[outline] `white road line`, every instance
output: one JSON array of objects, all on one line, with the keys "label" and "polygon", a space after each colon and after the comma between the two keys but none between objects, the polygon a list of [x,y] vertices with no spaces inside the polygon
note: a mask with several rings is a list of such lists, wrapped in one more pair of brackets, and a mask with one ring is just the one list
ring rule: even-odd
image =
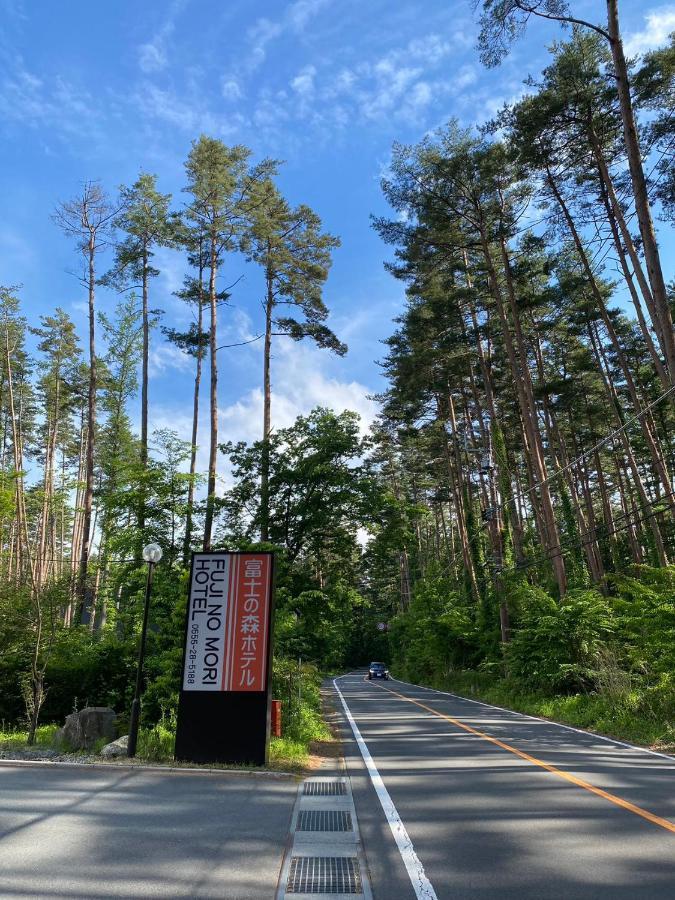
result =
[{"label": "white road line", "polygon": [[424,868],[415,851],[411,840],[394,804],[386,788],[365,742],[337,684],[337,679],[333,679],[333,684],[340,698],[346,716],[358,745],[373,786],[377,794],[418,900],[438,900],[435,890],[425,874]]},{"label": "white road line", "polygon": [[510,713],[515,716],[532,720],[560,728],[643,753],[659,757],[671,761],[675,761],[675,756],[638,746],[586,730],[560,723],[556,721],[523,713],[518,711],[462,696],[451,692],[438,690],[425,686],[413,684],[390,676],[392,681],[414,688],[435,693],[504,712]]}]

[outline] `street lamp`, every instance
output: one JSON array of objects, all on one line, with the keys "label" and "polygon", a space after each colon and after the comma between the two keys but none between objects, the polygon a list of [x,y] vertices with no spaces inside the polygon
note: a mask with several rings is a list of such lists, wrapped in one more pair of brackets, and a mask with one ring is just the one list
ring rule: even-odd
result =
[{"label": "street lamp", "polygon": [[135,757],[138,736],[140,713],[140,698],[142,690],[143,669],[149,608],[154,567],[162,558],[162,549],[157,543],[151,543],[143,548],[142,552],[143,560],[148,563],[148,568],[146,582],[144,612],[137,666],[137,672],[134,698],[132,703],[127,748],[127,757]]}]

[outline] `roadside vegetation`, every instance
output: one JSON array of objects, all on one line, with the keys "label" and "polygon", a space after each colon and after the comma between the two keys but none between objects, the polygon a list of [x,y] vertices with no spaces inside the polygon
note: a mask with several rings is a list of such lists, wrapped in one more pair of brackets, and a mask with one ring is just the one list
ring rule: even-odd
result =
[{"label": "roadside vegetation", "polygon": [[[315,408],[285,428],[272,428],[273,345],[287,338],[341,355],[348,349],[328,326],[324,290],[337,242],[314,211],[280,195],[277,164],[202,134],[187,152],[183,195],[173,199],[147,172],[112,196],[97,182],[55,208],[55,220],[85,268],[86,337],[63,309],[29,322],[17,286],[0,287],[0,719],[34,744],[76,707],[112,705],[124,730],[131,700],[145,579],[142,546],[160,543],[150,620],[140,751],[150,760],[170,757],[176,714],[190,552],[199,549],[273,549],[277,555],[274,696],[284,702],[284,737],[272,745],[273,762],[306,765],[313,743],[323,739],[317,674],[386,659],[397,674],[649,744],[672,747],[675,715],[675,390],[674,283],[658,244],[675,222],[674,115],[675,41],[626,61],[613,14],[605,30],[578,21],[553,44],[544,72],[526,82],[525,94],[483,127],[465,129],[452,121],[414,146],[395,145],[382,189],[391,213],[373,221],[389,252],[388,270],[406,289],[406,302],[383,349],[379,416],[367,432],[355,412]],[[223,328],[244,270],[259,283],[262,409],[258,442],[229,441],[218,415],[218,374],[223,352],[234,366],[237,348],[224,343]],[[193,374],[189,433],[149,430],[155,403],[148,361],[164,339]],[[524,5],[485,1],[481,38],[483,60],[494,65],[536,9],[563,12],[564,3]],[[164,299],[157,288],[161,247],[181,252],[186,276],[176,299],[194,321],[186,332],[160,323]],[[207,422],[208,463],[198,472],[197,434]],[[215,490],[223,471],[229,472],[227,491]]]},{"label": "roadside vegetation", "polygon": [[540,591],[527,587],[518,591],[518,608],[514,602],[514,637],[500,655],[489,656],[481,646],[481,635],[442,592],[434,596],[431,591],[415,600],[409,613],[395,619],[393,668],[395,676],[484,701],[669,752],[675,751],[675,687],[673,683],[675,624],[673,608],[675,569],[640,571],[619,581],[613,596],[587,590],[569,592],[562,605]]},{"label": "roadside vegetation", "polygon": [[[333,738],[322,716],[320,686],[323,678],[314,665],[286,659],[274,661],[272,696],[282,701],[282,737],[271,737],[268,768],[288,772],[302,772],[312,769],[312,756],[320,751],[321,745],[332,742]],[[57,737],[58,724],[48,724],[37,727],[33,742],[29,745],[29,731],[21,727],[0,727],[0,752],[49,751],[62,755],[96,757],[106,742],[103,738],[90,750],[75,751]],[[140,728],[136,758],[143,762],[174,765],[174,754],[176,730],[176,711],[163,711],[157,721]],[[120,715],[117,729],[123,733],[126,729],[126,718]],[[117,760],[124,763],[127,757],[122,757]]]}]

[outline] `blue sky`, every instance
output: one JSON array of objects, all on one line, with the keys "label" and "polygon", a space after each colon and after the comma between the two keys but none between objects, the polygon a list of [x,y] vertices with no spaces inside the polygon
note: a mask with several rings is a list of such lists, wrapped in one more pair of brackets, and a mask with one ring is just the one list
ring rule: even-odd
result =
[{"label": "blue sky", "polygon": [[[173,193],[176,207],[182,205],[183,163],[193,139],[203,132],[228,142],[248,144],[257,158],[269,156],[285,160],[278,183],[292,203],[308,203],[322,216],[326,228],[343,239],[325,291],[333,328],[351,349],[344,360],[297,344],[278,343],[273,364],[273,421],[281,427],[318,404],[357,409],[368,422],[376,407],[366,396],[382,387],[375,360],[383,354],[380,341],[392,331],[391,319],[402,309],[402,289],[382,268],[387,251],[370,227],[369,215],[387,213],[378,187],[393,141],[413,142],[454,115],[465,125],[485,120],[506,101],[517,97],[527,74],[537,75],[546,61],[546,44],[560,32],[546,23],[534,23],[499,70],[483,70],[474,49],[476,29],[471,3],[463,0],[296,0],[292,2],[220,2],[216,0],[126,0],[97,4],[76,0],[0,0],[0,127],[4,162],[0,169],[0,284],[22,284],[23,307],[31,323],[60,304],[85,333],[84,291],[70,273],[78,264],[73,249],[49,218],[57,201],[74,196],[85,179],[100,179],[109,191],[133,182],[140,170],[158,173],[160,190]],[[261,346],[221,351],[221,439],[255,439],[261,432]],[[189,438],[191,366],[155,334],[152,356],[151,425],[176,428]],[[236,257],[224,267],[223,285],[243,276],[221,321],[223,338],[241,339],[258,333],[260,284],[257,273]],[[620,4],[629,50],[641,51],[661,42],[675,26],[675,6],[625,0]],[[157,257],[162,273],[153,287],[152,306],[165,309],[165,325],[186,325],[186,312],[171,294],[183,280],[181,255],[164,250]],[[600,19],[606,5],[598,0],[573,3],[577,14]],[[109,311],[117,298],[100,290],[99,307]]]}]

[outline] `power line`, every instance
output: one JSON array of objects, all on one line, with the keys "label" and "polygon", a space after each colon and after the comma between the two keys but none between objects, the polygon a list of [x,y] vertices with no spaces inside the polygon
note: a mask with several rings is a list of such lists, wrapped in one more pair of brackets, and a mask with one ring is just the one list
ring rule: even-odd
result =
[{"label": "power line", "polygon": [[[546,552],[502,571],[521,571],[546,562],[550,562],[575,550],[580,550],[597,540],[599,529],[604,527],[604,523],[600,525],[594,525],[581,535],[581,540],[562,542],[556,547],[552,549],[557,552],[550,553]],[[620,527],[616,527],[606,530],[602,536],[609,537],[627,530],[635,526],[642,524],[664,512],[662,509],[654,509],[643,516],[635,515],[635,512],[624,513],[614,519],[614,525],[622,519],[627,519],[626,523]],[[649,505],[653,506],[663,501],[663,497],[650,501]]]},{"label": "power line", "polygon": [[[631,425],[637,422],[653,408],[666,398],[675,392],[675,385],[674,385],[641,410],[641,411],[603,438],[590,448],[562,467],[550,476],[534,485],[523,492],[526,495],[531,493],[550,483],[570,469],[586,457],[599,449]],[[503,504],[498,504],[498,508],[503,508]]]}]

